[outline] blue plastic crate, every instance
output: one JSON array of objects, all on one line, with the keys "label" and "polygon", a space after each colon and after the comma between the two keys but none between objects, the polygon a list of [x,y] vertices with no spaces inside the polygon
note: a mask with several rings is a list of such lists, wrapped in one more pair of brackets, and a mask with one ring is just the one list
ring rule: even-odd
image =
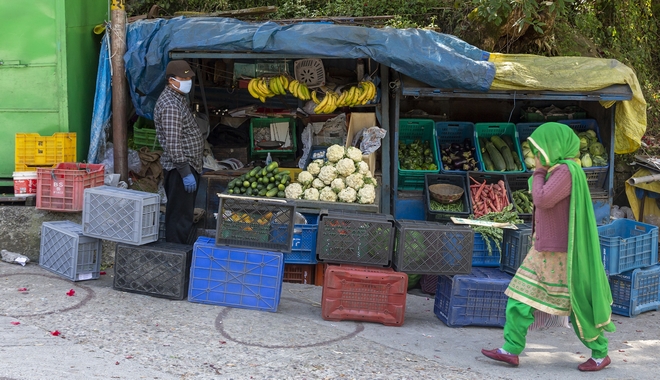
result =
[{"label": "blue plastic crate", "polygon": [[[436,122],[435,127],[435,138],[437,139],[438,155],[440,162],[439,168],[441,173],[456,174],[464,174],[466,171],[458,170],[445,170],[443,161],[442,160],[442,150],[447,148],[450,144],[454,143],[463,144],[466,139],[469,139],[471,146],[475,149],[473,158],[478,161],[478,156],[476,152],[477,145],[475,141],[474,132],[474,124],[470,122]],[[478,170],[483,170],[481,162],[477,161]]]},{"label": "blue plastic crate", "polygon": [[470,325],[483,326],[494,326],[503,327],[506,319],[505,312],[508,299],[504,292],[508,286],[512,276],[493,268],[473,268],[470,275],[439,276],[435,295],[434,312],[436,316],[448,326],[466,326]]},{"label": "blue plastic crate", "polygon": [[501,254],[500,250],[496,247],[494,242],[491,242],[492,246],[492,254],[489,254],[486,243],[483,238],[481,233],[474,233],[474,244],[472,260],[472,267],[499,267]]},{"label": "blue plastic crate", "polygon": [[202,236],[198,238],[194,246],[191,266],[188,299],[191,302],[265,311],[276,312],[280,299],[282,287],[284,268],[283,254],[279,252],[271,252],[262,250],[238,248],[223,246],[216,246],[214,239]]},{"label": "blue plastic crate", "polygon": [[635,269],[654,265],[658,263],[658,227],[648,224],[626,219],[618,219],[607,225],[598,227],[599,238],[604,266],[608,275],[612,275]]},{"label": "blue plastic crate", "polygon": [[292,248],[290,253],[284,253],[284,260],[285,264],[316,264],[316,248],[318,228],[319,219],[319,215],[315,215],[303,214],[307,220],[307,224],[294,224],[294,231],[292,243]]},{"label": "blue plastic crate", "polygon": [[531,225],[518,225],[519,230],[504,229],[502,247],[503,252],[500,265],[500,270],[507,273],[514,275],[527,255],[532,245],[532,229]]},{"label": "blue plastic crate", "polygon": [[616,314],[633,317],[643,312],[655,310],[656,311],[660,309],[660,264],[642,269],[637,269],[617,275],[610,276],[609,280],[613,298],[612,312]]},{"label": "blue plastic crate", "polygon": [[420,197],[412,198],[406,198],[399,195],[398,199],[395,200],[395,219],[421,220],[425,220],[425,209],[426,209],[424,201],[422,197],[423,193],[420,191],[418,191]]}]

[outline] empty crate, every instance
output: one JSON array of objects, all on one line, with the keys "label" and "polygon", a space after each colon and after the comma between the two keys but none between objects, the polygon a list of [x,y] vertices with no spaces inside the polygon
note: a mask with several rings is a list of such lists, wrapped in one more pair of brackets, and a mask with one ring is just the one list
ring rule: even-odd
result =
[{"label": "empty crate", "polygon": [[474,238],[474,232],[470,227],[445,225],[439,223],[409,220],[399,220],[395,221],[396,229],[396,244],[393,263],[396,271],[419,274],[445,274],[449,275],[470,273],[471,269]]},{"label": "empty crate", "polygon": [[655,310],[656,311],[660,309],[660,265],[655,265],[651,267],[641,269],[637,269],[609,277],[610,286],[613,299],[612,312],[616,314],[633,317],[643,312]]},{"label": "empty crate", "polygon": [[349,320],[375,322],[390,326],[400,326],[404,323],[408,278],[407,273],[395,272],[390,268],[377,268],[346,265],[329,265],[326,270],[322,294],[322,318],[326,320],[335,321]]},{"label": "empty crate", "polygon": [[658,227],[628,219],[618,219],[607,225],[598,227],[599,238],[604,266],[608,275],[613,275],[634,269],[649,266],[658,263]]},{"label": "empty crate", "polygon": [[283,254],[279,252],[271,252],[262,250],[216,246],[214,239],[201,236],[194,245],[190,274],[190,281],[188,295],[188,300],[192,302],[248,309],[276,312],[280,301],[284,269]]},{"label": "empty crate", "polygon": [[72,281],[95,279],[99,278],[102,249],[102,241],[98,239],[84,236],[82,226],[69,221],[57,221],[53,222],[43,222],[42,228],[39,265],[43,268]]},{"label": "empty crate", "polygon": [[525,225],[520,225],[517,230],[507,229],[503,229],[502,255],[499,269],[509,274],[514,275],[524,259],[527,255],[532,245],[532,230],[531,226]]},{"label": "empty crate", "polygon": [[158,240],[159,232],[160,199],[157,194],[106,186],[84,189],[84,204],[82,216],[84,235],[124,243],[139,245],[150,243]]},{"label": "empty crate", "polygon": [[317,241],[317,255],[318,261],[333,263],[343,263],[382,266],[389,266],[392,258],[395,231],[392,215],[331,211],[326,214],[322,214],[320,219]]},{"label": "empty crate", "polygon": [[192,246],[172,243],[157,242],[140,246],[130,245],[121,243],[116,245],[114,270],[115,274],[113,285],[113,289],[176,300],[183,300],[187,294],[192,252]]},{"label": "empty crate", "polygon": [[506,305],[508,298],[504,293],[512,277],[498,269],[492,268],[473,268],[472,273],[468,275],[444,276],[439,275],[435,297],[434,312],[436,316],[448,326],[465,326],[469,325],[486,326],[504,326]]},{"label": "empty crate", "polygon": [[[316,248],[319,219],[319,215],[304,215],[307,222],[307,224],[294,224],[294,230],[291,248],[291,252],[284,253],[284,262],[287,264],[316,264]],[[278,228],[283,229],[287,227],[281,224]]]},{"label": "empty crate", "polygon": [[216,245],[224,245],[277,251],[290,252],[293,236],[295,204],[284,200],[277,200],[249,199],[245,197],[237,197],[229,195],[219,195],[220,201],[218,215]]},{"label": "empty crate", "polygon": [[60,163],[54,168],[37,168],[38,179],[37,184],[37,191],[36,208],[46,210],[66,212],[75,212],[82,211],[83,207],[83,195],[84,189],[100,186],[104,184],[104,165],[98,164],[72,163]]}]

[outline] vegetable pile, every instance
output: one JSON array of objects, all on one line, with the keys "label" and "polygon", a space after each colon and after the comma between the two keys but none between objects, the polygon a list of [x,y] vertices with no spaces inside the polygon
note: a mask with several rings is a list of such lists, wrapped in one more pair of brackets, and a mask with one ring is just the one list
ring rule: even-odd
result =
[{"label": "vegetable pile", "polygon": [[430,206],[431,211],[435,211],[456,212],[461,212],[465,211],[462,200],[453,203],[445,204],[438,202],[432,199],[431,198],[429,208]]},{"label": "vegetable pile", "polygon": [[406,170],[438,170],[437,164],[435,161],[434,153],[429,141],[414,140],[412,143],[406,144],[403,142],[399,142],[398,152],[400,168]]},{"label": "vegetable pile", "polygon": [[[602,167],[608,165],[608,155],[602,143],[598,142],[598,138],[596,132],[593,130],[588,130],[584,132],[576,133],[580,140],[580,151],[577,157],[572,159],[579,165],[584,168],[595,166]],[[524,156],[524,160],[526,165],[529,170],[535,170],[535,159],[533,154],[530,149],[529,142],[526,140],[521,143],[522,152]]]},{"label": "vegetable pile", "polygon": [[466,138],[462,144],[456,143],[451,143],[445,148],[441,149],[441,158],[444,171],[445,170],[476,171],[479,171],[478,162],[476,159],[476,150],[472,145],[471,138]]},{"label": "vegetable pile", "polygon": [[280,171],[277,162],[273,162],[264,168],[257,166],[249,172],[244,174],[228,183],[228,193],[233,194],[251,196],[279,197],[284,199],[286,185],[290,183],[290,171]]},{"label": "vegetable pile", "polygon": [[298,176],[297,182],[289,184],[284,190],[285,197],[291,199],[300,199],[321,201],[371,204],[375,202],[377,181],[372,175],[367,163],[362,160],[362,151],[358,148],[352,147],[346,148],[335,144],[328,148],[325,155],[326,160],[320,159],[313,160]]},{"label": "vegetable pile", "polygon": [[482,156],[483,164],[486,171],[522,171],[522,165],[511,136],[506,135],[494,136],[489,139],[479,138],[480,151]]},{"label": "vegetable pile", "polygon": [[533,201],[532,196],[530,192],[524,189],[521,189],[516,191],[512,192],[512,198],[514,202],[515,209],[518,213],[522,213],[531,214],[533,210]]},{"label": "vegetable pile", "polygon": [[[497,248],[501,253],[501,245],[503,238],[503,231],[501,228],[470,225],[475,232],[481,233],[486,244],[489,255],[492,255],[492,244],[494,243]],[[508,205],[499,212],[491,212],[476,219],[480,220],[496,222],[518,224],[523,223],[523,221],[519,219],[517,213],[513,209],[513,205]]]},{"label": "vegetable pile", "polygon": [[470,176],[471,183],[470,188],[473,212],[475,217],[479,218],[482,216],[492,212],[502,212],[506,206],[510,204],[507,194],[507,190],[504,181],[500,180],[496,183],[487,184],[485,179],[482,183],[480,183]]}]

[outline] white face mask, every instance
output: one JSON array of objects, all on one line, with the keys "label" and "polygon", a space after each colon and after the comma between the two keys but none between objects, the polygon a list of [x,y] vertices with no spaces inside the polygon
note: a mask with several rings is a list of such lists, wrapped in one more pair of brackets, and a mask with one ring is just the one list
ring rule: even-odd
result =
[{"label": "white face mask", "polygon": [[179,83],[179,91],[186,94],[189,93],[192,87],[192,80],[185,80],[181,81],[175,78],[171,78],[175,81]]}]

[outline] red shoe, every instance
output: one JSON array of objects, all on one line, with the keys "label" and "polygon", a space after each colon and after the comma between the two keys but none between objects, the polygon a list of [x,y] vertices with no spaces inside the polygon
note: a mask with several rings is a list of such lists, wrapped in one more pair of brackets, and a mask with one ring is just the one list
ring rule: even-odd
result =
[{"label": "red shoe", "polygon": [[481,350],[482,354],[489,358],[509,364],[516,367],[519,365],[519,359],[518,355],[500,353],[498,348],[491,350],[487,350],[483,349]]},{"label": "red shoe", "polygon": [[581,371],[600,371],[611,363],[609,356],[606,356],[599,366],[592,358],[591,358],[585,362],[579,365],[578,368]]}]

